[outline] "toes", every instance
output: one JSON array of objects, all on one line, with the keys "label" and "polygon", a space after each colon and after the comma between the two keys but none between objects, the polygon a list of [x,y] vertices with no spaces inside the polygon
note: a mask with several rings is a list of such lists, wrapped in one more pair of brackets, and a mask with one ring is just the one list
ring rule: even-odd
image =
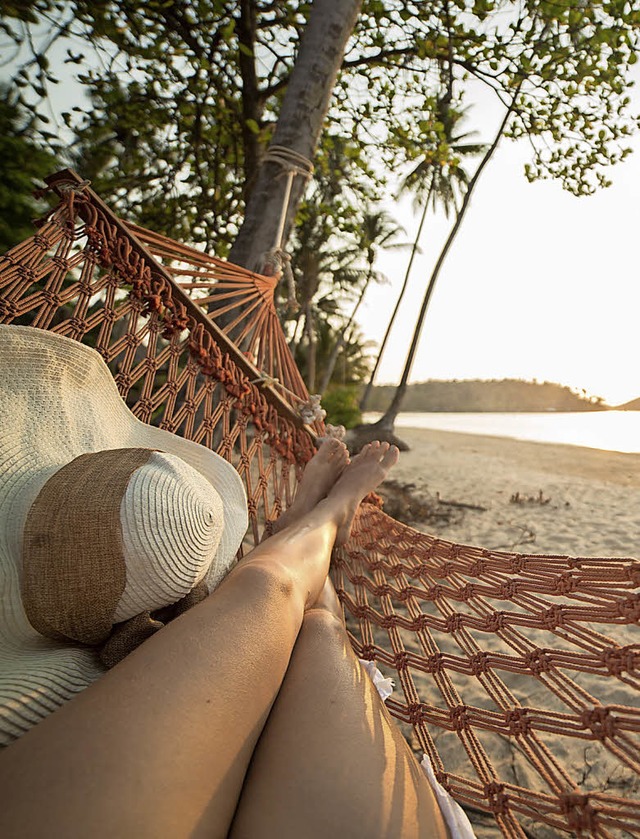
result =
[{"label": "toes", "polygon": [[316,456],[320,455],[323,459],[329,459],[334,453],[338,447],[340,441],[339,441],[334,438],[325,438],[321,443],[316,454]]},{"label": "toes", "polygon": [[387,448],[382,458],[381,463],[382,467],[386,469],[390,469],[398,461],[399,455],[399,449],[395,446],[390,446],[387,443]]}]

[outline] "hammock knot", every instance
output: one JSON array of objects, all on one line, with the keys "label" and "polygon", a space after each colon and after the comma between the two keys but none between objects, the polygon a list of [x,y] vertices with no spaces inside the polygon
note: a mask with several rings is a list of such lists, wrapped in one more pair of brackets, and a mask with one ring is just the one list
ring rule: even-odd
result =
[{"label": "hammock knot", "polygon": [[133,385],[133,379],[131,375],[122,372],[118,372],[114,378],[117,386],[121,394],[124,395],[128,394],[129,391]]},{"label": "hammock knot", "polygon": [[52,246],[53,242],[47,237],[41,233],[37,233],[33,238],[34,244],[39,248],[43,250],[48,250]]},{"label": "hammock knot", "polygon": [[87,321],[82,319],[78,317],[71,317],[68,322],[71,329],[75,331],[79,335],[83,335],[87,330],[88,326]]},{"label": "hammock knot", "polygon": [[175,433],[178,425],[174,421],[170,420],[163,419],[158,426],[162,429],[170,432],[171,433]]},{"label": "hammock knot", "polygon": [[618,600],[616,605],[618,613],[620,616],[625,618],[628,623],[636,622],[640,620],[640,594],[636,594],[629,597]]},{"label": "hammock knot", "polygon": [[531,651],[525,655],[524,660],[525,665],[536,677],[544,673],[549,672],[552,668],[550,659],[546,652],[539,649]]},{"label": "hammock knot", "polygon": [[634,563],[633,565],[627,568],[627,572],[628,578],[635,587],[640,587],[640,563]]},{"label": "hammock knot", "polygon": [[585,709],[581,714],[581,721],[584,727],[590,729],[598,740],[603,741],[607,738],[615,737],[617,730],[617,723],[616,718],[611,716],[609,708],[603,707],[594,707],[596,708]]},{"label": "hammock knot", "polygon": [[505,625],[505,612],[493,612],[485,617],[484,626],[485,631],[494,633],[502,630]]},{"label": "hammock knot", "polygon": [[493,781],[484,785],[484,797],[486,798],[488,808],[496,815],[504,815],[508,809],[509,796],[504,791],[504,784]]},{"label": "hammock knot", "polygon": [[574,592],[578,586],[578,581],[574,575],[570,572],[564,572],[558,576],[554,582],[554,586],[553,593],[565,595]]},{"label": "hammock knot", "polygon": [[527,558],[521,555],[517,555],[512,557],[510,561],[510,568],[511,572],[517,574],[521,573],[526,570],[527,564]]},{"label": "hammock knot", "polygon": [[526,735],[530,732],[532,724],[528,716],[527,708],[517,708],[506,711],[505,716],[505,721],[509,729],[509,734],[515,736]]},{"label": "hammock knot", "polygon": [[461,601],[467,602],[472,599],[475,595],[475,585],[468,583],[458,590],[458,595]]},{"label": "hammock knot", "polygon": [[466,705],[459,705],[450,708],[449,713],[450,722],[453,730],[458,732],[470,729],[470,720]]},{"label": "hammock knot", "polygon": [[20,265],[17,269],[16,273],[20,278],[31,284],[35,283],[37,279],[37,275],[33,269],[24,265]]},{"label": "hammock knot", "polygon": [[398,625],[399,621],[399,616],[395,615],[386,615],[380,623],[381,628],[388,629],[394,628]]},{"label": "hammock knot", "polygon": [[519,584],[514,580],[509,580],[500,584],[499,589],[499,598],[506,600],[512,600],[514,596],[518,594],[519,590]]},{"label": "hammock knot", "polygon": [[136,416],[140,418],[144,416],[150,417],[153,411],[154,406],[151,399],[140,398],[136,404],[133,409]]},{"label": "hammock knot", "polygon": [[[376,653],[376,649],[374,645],[363,645],[360,652],[358,653],[358,657],[365,660],[370,661],[375,661]],[[344,596],[344,589],[340,591]],[[341,597],[341,602],[343,602]]]},{"label": "hammock knot", "polygon": [[425,657],[425,671],[428,673],[441,673],[444,669],[444,653],[435,653]]},{"label": "hammock knot", "polygon": [[62,297],[60,294],[48,289],[41,293],[43,298],[50,306],[60,306],[62,302]]},{"label": "hammock knot", "polygon": [[414,619],[411,625],[412,627],[412,631],[419,631],[427,629],[429,626],[430,621],[428,616],[424,614],[421,614]]},{"label": "hammock knot", "polygon": [[177,380],[170,380],[166,382],[165,387],[167,391],[170,396],[176,396],[179,390],[179,386]]},{"label": "hammock knot", "polygon": [[488,653],[483,652],[479,652],[470,657],[470,664],[472,675],[477,676],[489,672],[489,666]]},{"label": "hammock knot", "polygon": [[589,794],[569,793],[559,795],[559,802],[563,813],[571,830],[577,833],[586,832],[592,834],[597,828],[598,816],[597,812],[590,803],[590,798]]},{"label": "hammock knot", "polygon": [[553,630],[560,626],[562,626],[564,622],[565,611],[562,606],[554,605],[541,613],[541,619],[543,627],[548,630]]},{"label": "hammock knot", "polygon": [[486,563],[481,559],[476,559],[471,565],[469,572],[472,576],[481,577],[485,573],[486,569]]},{"label": "hammock knot", "polygon": [[420,703],[411,703],[407,705],[407,713],[408,721],[413,725],[418,725],[423,722],[425,715],[423,707]]},{"label": "hammock knot", "polygon": [[628,646],[626,647],[613,647],[604,649],[600,655],[600,659],[604,666],[608,671],[610,675],[621,676],[624,672],[634,673],[636,669],[636,664],[640,662],[640,652],[636,649]]},{"label": "hammock knot", "polygon": [[443,592],[443,586],[436,584],[428,588],[426,594],[427,599],[434,601],[438,600],[442,596]]},{"label": "hammock knot", "polygon": [[[404,650],[395,653],[393,659],[394,665],[399,672],[407,670],[409,657],[408,653]],[[421,706],[416,706],[419,708]]]},{"label": "hammock knot", "polygon": [[446,561],[442,563],[440,567],[435,574],[438,578],[444,579],[448,579],[453,571],[456,569],[454,563]]},{"label": "hammock knot", "polygon": [[19,312],[18,306],[16,302],[4,299],[0,301],[0,315],[5,316],[11,319],[15,318]]},{"label": "hammock knot", "polygon": [[450,633],[458,631],[462,628],[463,624],[462,619],[462,615],[458,613],[455,613],[448,616],[446,620],[446,630]]}]

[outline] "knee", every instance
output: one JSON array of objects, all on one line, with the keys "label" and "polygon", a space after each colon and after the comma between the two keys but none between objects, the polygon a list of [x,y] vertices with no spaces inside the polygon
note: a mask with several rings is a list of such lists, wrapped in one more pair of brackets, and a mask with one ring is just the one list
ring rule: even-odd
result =
[{"label": "knee", "polygon": [[317,639],[326,645],[327,641],[338,643],[342,646],[346,643],[348,644],[348,639],[343,621],[335,613],[324,607],[313,607],[305,611],[302,628],[306,635],[313,639]]}]

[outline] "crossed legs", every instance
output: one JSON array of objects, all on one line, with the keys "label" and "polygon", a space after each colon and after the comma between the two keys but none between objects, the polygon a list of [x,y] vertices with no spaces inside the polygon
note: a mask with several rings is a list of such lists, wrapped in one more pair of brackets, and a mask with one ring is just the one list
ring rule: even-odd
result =
[{"label": "crossed legs", "polygon": [[[351,652],[342,625],[322,597],[334,540],[345,538],[359,500],[380,482],[398,453],[374,445],[353,461],[323,499],[249,554],[211,596],[152,637],[116,667],[0,754],[0,788],[3,792],[0,835],[28,837],[169,837],[226,837],[237,807],[233,830],[237,836],[322,836],[329,827],[326,810],[340,823],[340,836],[415,835],[444,835],[430,789]],[[288,821],[283,791],[300,799]],[[268,799],[276,799],[266,822],[259,819]]]},{"label": "crossed legs", "polygon": [[[408,838],[448,836],[432,791],[398,727],[392,721],[373,684],[353,653],[343,621],[341,607],[329,578],[321,595],[305,613],[283,684],[254,751],[230,833],[231,839],[290,839],[338,836],[348,839],[399,837]],[[296,502],[277,524],[289,524],[305,512],[314,490],[336,480],[346,463],[346,450],[329,443],[322,446],[304,476]],[[372,448],[371,453],[387,450]],[[343,529],[340,539],[349,534]]]}]

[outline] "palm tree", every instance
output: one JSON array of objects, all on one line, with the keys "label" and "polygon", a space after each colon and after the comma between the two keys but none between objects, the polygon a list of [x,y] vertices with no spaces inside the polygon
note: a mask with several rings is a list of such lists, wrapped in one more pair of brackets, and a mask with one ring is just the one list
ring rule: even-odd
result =
[{"label": "palm tree", "polygon": [[380,437],[385,436],[406,449],[407,445],[396,439],[393,433],[395,421],[403,400],[429,302],[442,266],[459,230],[469,205],[471,197],[482,173],[495,152],[506,130],[515,108],[520,91],[520,84],[514,90],[500,125],[492,142],[486,149],[482,158],[473,175],[467,184],[461,206],[457,211],[455,221],[437,260],[426,288],[402,375],[391,404],[379,421],[368,427],[366,434],[361,431],[359,436],[363,439],[372,435]]},{"label": "palm tree", "polygon": [[439,104],[437,117],[442,127],[440,133],[445,139],[426,151],[419,162],[404,179],[400,188],[400,194],[410,191],[414,193],[414,210],[422,209],[420,221],[407,266],[402,286],[377,356],[375,364],[360,402],[360,410],[364,411],[369,400],[374,380],[408,284],[415,256],[418,251],[425,221],[429,210],[435,211],[440,206],[448,218],[451,209],[457,209],[458,197],[464,194],[469,182],[468,174],[461,164],[461,158],[479,155],[486,149],[486,145],[466,141],[477,132],[456,134],[457,125],[465,118],[465,112],[452,110],[446,97]]},{"label": "palm tree", "polygon": [[407,246],[403,243],[395,243],[391,241],[405,230],[397,224],[385,210],[367,210],[363,216],[363,221],[358,241],[353,251],[356,259],[364,250],[367,268],[364,277],[364,281],[355,305],[344,327],[338,332],[335,344],[327,362],[319,389],[320,394],[325,392],[329,385],[340,353],[345,345],[347,335],[372,279],[381,280],[382,276],[373,268],[379,250],[390,248],[401,248]]},{"label": "palm tree", "polygon": [[351,290],[361,282],[362,270],[353,266],[359,253],[355,244],[336,237],[331,229],[331,222],[324,210],[321,198],[315,196],[304,204],[301,220],[295,232],[292,265],[296,283],[296,294],[299,308],[290,332],[290,348],[296,358],[299,346],[304,345],[306,357],[305,361],[306,385],[311,393],[316,390],[316,375],[317,337],[320,323],[326,319],[335,317],[339,308],[333,293],[346,290]]}]

